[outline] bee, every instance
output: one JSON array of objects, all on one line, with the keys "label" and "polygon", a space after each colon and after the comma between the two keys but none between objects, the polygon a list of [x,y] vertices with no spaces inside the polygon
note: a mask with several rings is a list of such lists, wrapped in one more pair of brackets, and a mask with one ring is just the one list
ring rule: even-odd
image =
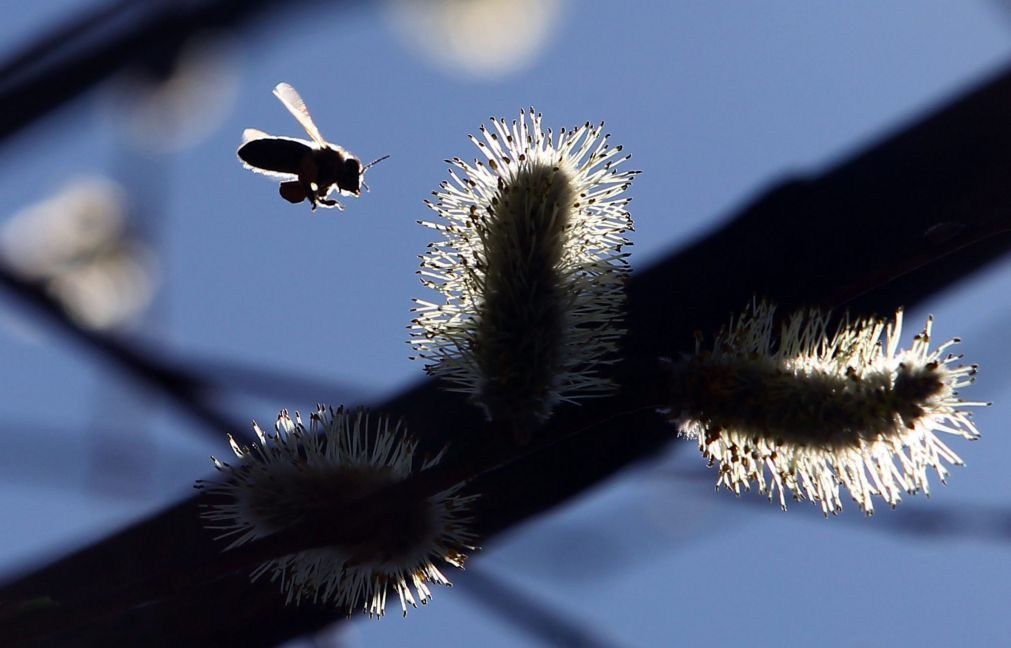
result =
[{"label": "bee", "polygon": [[312,141],[270,135],[257,129],[246,129],[243,134],[243,143],[236,153],[244,166],[252,171],[284,179],[279,186],[280,195],[289,202],[296,204],[308,199],[313,211],[319,206],[344,210],[344,205],[328,196],[336,189],[340,195],[359,196],[362,188],[369,191],[363,177],[368,169],[389,157],[384,156],[364,166],[360,159],[340,146],[327,142],[315,124],[303,100],[294,87],[282,81],[272,91],[306,131]]}]

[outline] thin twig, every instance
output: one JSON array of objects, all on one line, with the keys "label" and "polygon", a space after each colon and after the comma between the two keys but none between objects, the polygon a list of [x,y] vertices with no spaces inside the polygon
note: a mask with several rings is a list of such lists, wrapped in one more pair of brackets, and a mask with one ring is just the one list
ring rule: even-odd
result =
[{"label": "thin twig", "polygon": [[544,645],[577,648],[601,648],[618,644],[605,639],[603,633],[584,620],[570,619],[561,611],[544,600],[537,600],[530,592],[524,592],[481,569],[468,569],[466,578],[461,580],[461,589],[490,613],[504,620]]},{"label": "thin twig", "polygon": [[205,398],[206,384],[197,377],[159,361],[112,336],[96,331],[89,331],[78,326],[56,302],[47,296],[44,286],[37,282],[22,278],[0,259],[0,285],[84,346],[96,351],[104,359],[113,361],[141,382],[161,392],[183,411],[189,413],[200,428],[213,430],[216,435],[230,433],[239,438],[250,438],[248,426],[238,424],[208,404]]}]

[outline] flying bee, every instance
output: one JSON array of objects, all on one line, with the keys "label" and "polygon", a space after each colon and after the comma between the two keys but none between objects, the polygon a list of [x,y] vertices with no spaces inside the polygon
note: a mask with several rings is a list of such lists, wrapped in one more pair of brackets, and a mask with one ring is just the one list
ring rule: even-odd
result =
[{"label": "flying bee", "polygon": [[236,153],[245,167],[259,173],[284,179],[279,188],[281,197],[296,204],[308,199],[314,212],[317,205],[343,210],[344,206],[336,200],[329,198],[335,187],[340,195],[359,196],[362,188],[369,191],[363,177],[368,169],[390,156],[384,156],[366,165],[362,165],[358,157],[341,147],[326,141],[315,124],[302,98],[292,86],[286,83],[279,83],[272,91],[306,131],[312,141],[270,135],[257,129],[246,129],[243,134],[243,143]]}]

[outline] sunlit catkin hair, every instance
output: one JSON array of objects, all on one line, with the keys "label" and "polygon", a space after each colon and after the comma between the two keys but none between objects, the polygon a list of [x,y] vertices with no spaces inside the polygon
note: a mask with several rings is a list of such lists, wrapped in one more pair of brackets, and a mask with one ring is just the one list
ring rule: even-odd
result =
[{"label": "sunlit catkin hair", "polygon": [[[414,458],[417,444],[383,417],[318,406],[306,430],[297,412],[293,421],[286,410],[279,414],[273,435],[254,425],[258,441],[246,448],[228,438],[238,460],[234,465],[214,459],[215,467],[225,476],[222,482],[197,482],[197,487],[206,490],[209,501],[203,514],[206,527],[219,533],[218,538],[232,538],[231,548],[300,524],[339,525],[338,514],[348,503],[408,478],[414,471],[433,466],[440,457],[421,463]],[[332,605],[349,613],[361,608],[370,616],[383,617],[388,593],[397,593],[405,616],[408,604],[426,603],[432,595],[428,583],[449,585],[437,562],[461,568],[476,539],[468,529],[468,509],[476,495],[460,496],[462,483],[428,497],[420,496],[374,518],[373,527],[368,530],[369,541],[351,546],[337,545],[296,552],[262,564],[252,573],[253,581],[266,574],[280,585],[288,603],[308,602]]]},{"label": "sunlit catkin hair", "polygon": [[786,488],[799,500],[803,495],[820,504],[825,514],[841,511],[839,488],[842,484],[865,513],[873,513],[872,495],[878,495],[894,507],[903,493],[929,492],[927,469],[932,467],[943,482],[948,472],[943,462],[960,465],[962,460],[939,439],[938,432],[974,439],[979,435],[966,408],[987,403],[961,401],[956,390],[973,382],[977,366],[952,364],[962,357],[945,353],[957,338],[931,349],[931,319],[908,350],[898,350],[903,315],[900,310],[891,323],[875,317],[842,322],[832,335],[829,331],[829,314],[818,310],[797,311],[786,319],[778,336],[773,334],[773,306],[763,302],[754,304],[717,335],[711,350],[703,350],[700,342],[695,355],[669,365],[672,373],[671,416],[680,434],[697,441],[704,456],[719,466],[719,484],[739,493],[753,482],[772,499],[776,492],[784,509]]},{"label": "sunlit catkin hair", "polygon": [[623,234],[633,227],[626,207],[630,199],[622,196],[637,172],[617,168],[630,157],[610,145],[602,126],[585,125],[556,134],[542,129],[541,116],[532,110],[511,123],[491,118],[491,130],[481,126],[481,137],[470,137],[487,160],[472,165],[454,157],[449,178],[428,204],[440,217],[439,221],[421,223],[441,233],[443,239],[430,245],[421,263],[422,284],[442,294],[442,303],[416,300],[411,343],[431,374],[445,379],[482,406],[490,420],[506,422],[520,438],[549,417],[558,402],[608,394],[612,384],[602,376],[601,366],[612,362],[620,335],[627,264],[623,247],[630,244]]}]

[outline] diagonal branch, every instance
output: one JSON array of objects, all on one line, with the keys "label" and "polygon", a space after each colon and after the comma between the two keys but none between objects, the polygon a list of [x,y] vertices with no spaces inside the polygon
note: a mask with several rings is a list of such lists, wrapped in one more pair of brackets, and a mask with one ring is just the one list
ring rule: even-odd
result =
[{"label": "diagonal branch", "polygon": [[617,644],[606,639],[602,632],[555,609],[547,602],[522,591],[499,578],[482,570],[469,569],[462,588],[478,604],[533,639],[539,640],[543,645],[591,648],[602,648]]},{"label": "diagonal branch", "polygon": [[198,426],[212,430],[219,434],[226,432],[241,438],[249,437],[248,427],[236,423],[208,404],[206,394],[210,386],[204,379],[184,368],[171,365],[137,349],[110,335],[86,330],[77,325],[60,306],[57,302],[50,298],[42,284],[21,277],[0,259],[0,285],[84,346],[89,347],[124,370],[139,381],[159,391],[171,400],[179,409],[192,415]]}]

